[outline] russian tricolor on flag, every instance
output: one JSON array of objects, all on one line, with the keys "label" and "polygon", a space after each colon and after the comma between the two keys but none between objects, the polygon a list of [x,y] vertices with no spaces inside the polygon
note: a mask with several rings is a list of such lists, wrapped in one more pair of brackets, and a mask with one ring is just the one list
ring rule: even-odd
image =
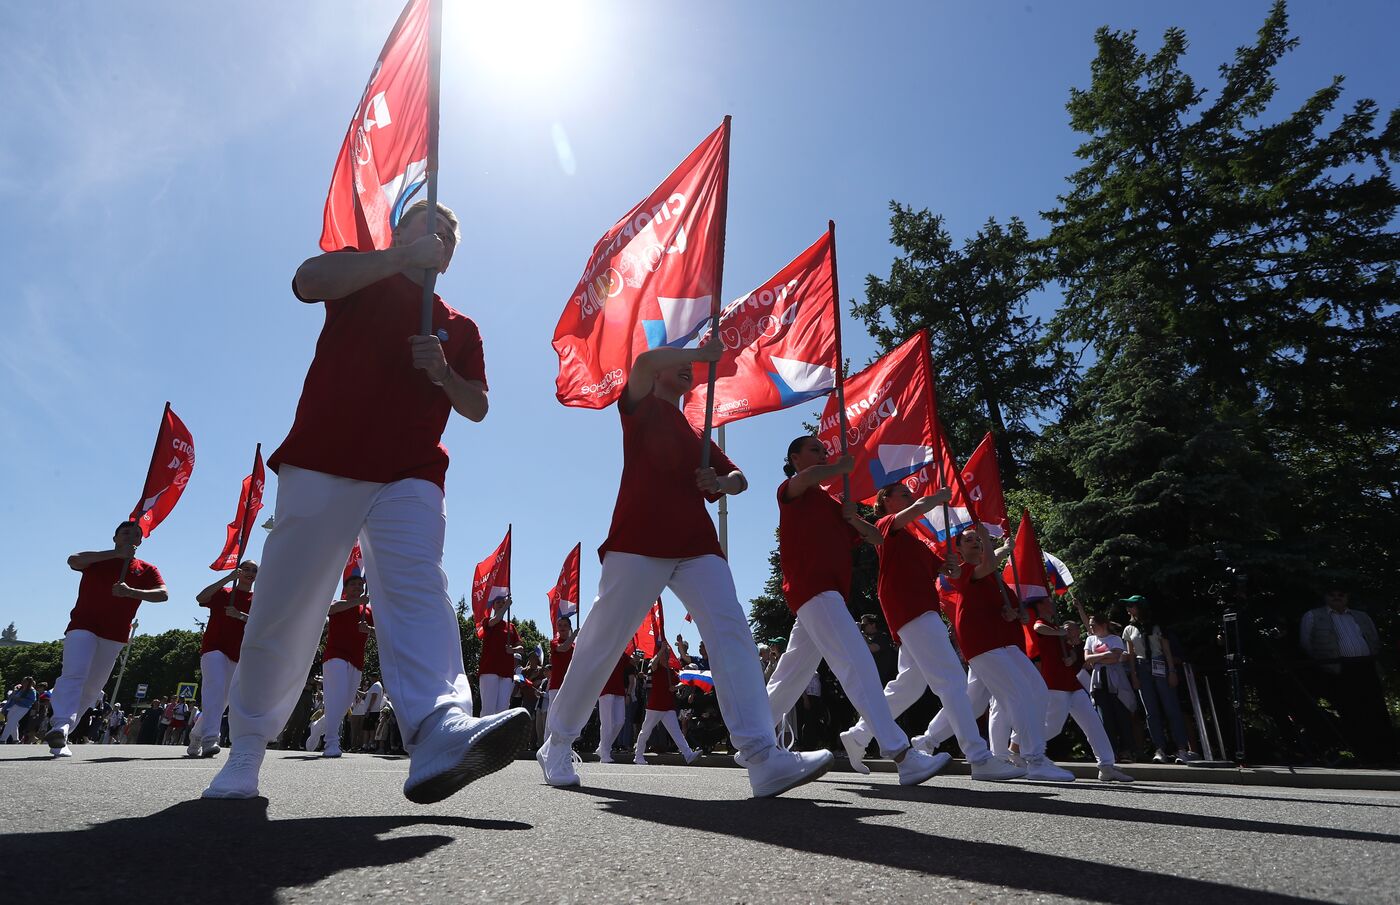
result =
[{"label": "russian tricolor on flag", "polygon": [[682,684],[687,684],[707,692],[714,691],[714,683],[710,671],[686,669],[679,672],[678,681]]},{"label": "russian tricolor on flag", "polygon": [[1066,594],[1073,583],[1073,577],[1069,569],[1062,560],[1050,553],[1043,553],[1046,565],[1046,572],[1051,592],[1057,596]]}]

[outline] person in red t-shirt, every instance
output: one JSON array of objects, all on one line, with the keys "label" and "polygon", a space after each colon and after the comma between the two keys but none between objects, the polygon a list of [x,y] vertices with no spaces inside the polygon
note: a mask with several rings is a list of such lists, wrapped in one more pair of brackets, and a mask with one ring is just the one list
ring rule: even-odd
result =
[{"label": "person in red t-shirt", "polygon": [[[322,670],[323,707],[321,717],[312,723],[305,745],[307,751],[315,751],[324,736],[326,741],[322,756],[326,758],[342,757],[341,730],[346,713],[353,705],[361,683],[366,643],[374,628],[373,610],[366,592],[367,582],[362,576],[353,575],[344,581],[343,597],[330,605],[326,622],[326,641],[323,653]],[[359,739],[352,737],[351,745],[358,745]]]},{"label": "person in red t-shirt", "polygon": [[[218,753],[223,713],[227,707],[228,693],[240,655],[244,626],[251,608],[258,564],[250,559],[244,561],[234,570],[209,585],[196,595],[197,604],[210,610],[201,644],[201,711],[199,719],[191,726],[187,756],[211,757]],[[231,582],[235,585],[232,590],[224,587]]]},{"label": "person in red t-shirt", "polygon": [[546,695],[546,711],[551,706],[565,678],[573,654],[574,642],[572,622],[569,616],[560,615],[555,621],[555,637],[550,641],[549,654],[549,672],[548,689]]},{"label": "person in red t-shirt", "polygon": [[482,716],[503,712],[508,709],[515,683],[516,655],[523,654],[523,647],[514,624],[505,618],[512,599],[506,595],[493,602],[488,620],[483,630],[479,666],[479,682],[481,697],[480,711]]},{"label": "person in red t-shirt", "polygon": [[634,764],[646,765],[644,754],[653,731],[659,724],[667,730],[687,765],[691,764],[700,756],[688,744],[681,730],[676,712],[675,687],[677,683],[676,673],[669,663],[674,655],[664,642],[649,664],[650,684],[643,722],[637,738],[635,749]]},{"label": "person in red t-shirt", "polygon": [[636,671],[630,654],[624,652],[606,681],[599,695],[597,703],[600,727],[599,742],[596,751],[600,763],[613,763],[611,752],[626,719],[626,703],[632,678]]},{"label": "person in red t-shirt", "polygon": [[796,754],[777,748],[762,674],[751,632],[705,503],[726,494],[738,494],[747,488],[746,478],[714,443],[710,443],[710,467],[700,468],[701,443],[677,405],[692,384],[691,362],[717,362],[724,345],[713,336],[697,349],[655,348],[642,353],[634,361],[618,406],[623,438],[623,470],[610,531],[599,552],[603,563],[598,595],[581,631],[568,673],[551,706],[547,727],[549,734],[537,755],[548,785],[571,786],[580,784],[570,753],[618,656],[659,593],[668,586],[687,608],[711,651],[718,703],[731,739],[745,757],[754,796],[769,797],[816,778],[831,767],[830,752]]},{"label": "person in red t-shirt", "polygon": [[280,734],[300,695],[341,570],[358,536],[383,636],[379,652],[385,675],[393,677],[396,717],[411,763],[403,794],[416,803],[436,802],[510,763],[531,737],[530,715],[520,708],[477,720],[442,559],[445,528],[444,484],[448,458],[440,438],[452,412],[478,423],[488,414],[487,386],[480,334],[475,323],[433,296],[429,332],[423,334],[419,316],[426,270],[446,271],[459,237],[456,217],[447,207],[413,203],[398,218],[389,249],[362,252],[346,249],[312,257],[300,265],[291,285],[298,300],[324,304],[325,317],[288,436],[267,461],[279,478],[275,525],[263,546],[259,606],[251,613],[230,700],[231,755],[203,795],[210,798],[254,798],[267,742]]},{"label": "person in red t-shirt", "polygon": [[958,536],[957,550],[963,564],[960,576],[949,578],[960,599],[954,627],[961,650],[969,665],[969,674],[984,684],[998,704],[1006,708],[1020,740],[1020,756],[1025,760],[1027,779],[1067,782],[1073,781],[1074,775],[1045,758],[1044,716],[1048,705],[1048,690],[1041,676],[1019,645],[1011,643],[1007,624],[1019,621],[1019,609],[1002,581],[989,536],[981,523],[965,528]]},{"label": "person in red t-shirt", "polygon": [[[915,533],[914,523],[949,498],[946,490],[917,500],[903,483],[894,483],[881,489],[876,500],[877,528],[884,542],[880,545],[877,593],[890,630],[899,643],[899,674],[885,687],[885,698],[896,717],[914,703],[929,688],[942,700],[941,711],[954,727],[959,745],[970,766],[973,780],[1000,781],[1024,776],[1026,770],[994,755],[977,727],[977,716],[969,699],[966,674],[949,638],[949,628],[940,615],[939,575],[955,575],[956,567],[949,565]],[[861,760],[873,735],[864,719],[840,736],[853,765],[861,772],[869,772]],[[915,746],[928,745],[928,733],[913,740]],[[918,677],[916,685],[907,678],[911,674]],[[928,746],[923,749],[932,754],[937,746]]]},{"label": "person in red t-shirt", "polygon": [[867,642],[845,604],[850,592],[853,547],[863,542],[879,546],[883,540],[882,532],[858,516],[854,501],[840,502],[821,486],[852,471],[855,462],[849,455],[829,464],[826,447],[816,436],[803,436],[789,443],[784,470],[787,478],[776,491],[779,511],[779,553],[786,602],[796,618],[787,645],[767,685],[771,716],[775,725],[795,706],[824,658],[853,705],[879,743],[882,754],[896,761],[901,784],[918,784],[932,777],[952,759],[947,754],[933,755],[912,747],[905,732],[898,726],[883,695],[879,673]]},{"label": "person in red t-shirt", "polygon": [[134,556],[144,537],[137,522],[127,521],[115,528],[112,549],[75,553],[67,559],[68,566],[81,574],[77,599],[64,635],[62,670],[51,695],[52,718],[45,740],[55,758],[71,756],[67,737],[85,711],[98,701],[118,656],[130,637],[131,625],[141,602],[158,603],[168,600],[168,593],[157,567]]},{"label": "person in red t-shirt", "polygon": [[1115,752],[1099,715],[1077,676],[1084,660],[1076,626],[1070,621],[1059,627],[1054,624],[1054,602],[1046,596],[1035,602],[1035,618],[1026,635],[1030,653],[1037,657],[1039,670],[1049,690],[1049,698],[1045,726],[1045,735],[1047,742],[1061,733],[1066,717],[1071,715],[1084,733],[1098,764],[1098,778],[1105,782],[1133,782],[1133,777],[1116,767]]}]

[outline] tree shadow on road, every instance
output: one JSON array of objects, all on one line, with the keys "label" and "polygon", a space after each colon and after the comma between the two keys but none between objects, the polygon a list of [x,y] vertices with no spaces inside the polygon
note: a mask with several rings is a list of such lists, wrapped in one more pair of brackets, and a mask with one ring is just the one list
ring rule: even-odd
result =
[{"label": "tree shadow on road", "polygon": [[[1356,789],[1340,790],[1352,793],[1354,797],[1322,798],[1317,799],[1299,797],[1288,790],[1270,795],[1262,794],[1250,794],[1239,791],[1226,791],[1239,788],[1219,785],[1196,789],[1165,785],[1157,786],[1135,783],[1131,785],[1111,784],[1075,783],[1076,791],[1090,790],[1111,795],[1154,795],[1183,796],[1207,799],[1233,799],[1263,802],[1296,803],[1353,807],[1400,808],[1400,802],[1386,801],[1380,798],[1385,792]],[[1368,795],[1377,796],[1373,798],[1362,797]]]},{"label": "tree shadow on road", "polygon": [[1359,842],[1400,843],[1400,836],[1390,834],[1228,817],[1213,816],[1131,806],[1112,806],[1102,803],[1067,799],[1048,791],[947,788],[918,788],[887,785],[860,785],[850,790],[863,797],[888,801],[923,802],[945,806],[1033,813],[1068,819],[1123,821],[1201,830],[1219,830]]},{"label": "tree shadow on road", "polygon": [[[0,847],[6,867],[47,864],[61,851],[63,863],[75,868],[61,876],[62,898],[68,901],[106,901],[113,895],[143,902],[189,902],[194,881],[197,901],[266,905],[278,902],[280,890],[310,886],[346,869],[379,867],[413,861],[456,841],[452,835],[436,834],[381,838],[399,829],[433,826],[495,831],[532,830],[530,823],[433,815],[268,819],[268,800],[259,798],[245,801],[185,801],[144,817],[118,819],[74,831],[0,833]],[[184,878],[172,884],[171,875]]]},{"label": "tree shadow on road", "polygon": [[[874,818],[904,815],[904,810],[820,806],[808,799],[782,798],[760,801],[687,801],[683,812],[686,828],[773,845],[795,851],[861,862],[960,881],[1078,899],[1088,895],[1097,901],[1126,905],[1226,902],[1236,905],[1277,905],[1319,901],[1230,885],[1032,851],[1014,845],[950,838],[870,821]],[[677,806],[674,797],[626,790],[583,788],[577,793],[599,797],[608,813],[674,827]]]}]

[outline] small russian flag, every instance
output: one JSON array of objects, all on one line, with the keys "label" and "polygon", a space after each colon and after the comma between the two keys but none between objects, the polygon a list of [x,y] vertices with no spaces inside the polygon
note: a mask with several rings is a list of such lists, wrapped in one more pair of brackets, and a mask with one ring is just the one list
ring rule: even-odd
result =
[{"label": "small russian flag", "polygon": [[679,683],[691,685],[707,692],[714,690],[714,684],[712,676],[709,671],[686,669],[680,672],[678,677]]}]

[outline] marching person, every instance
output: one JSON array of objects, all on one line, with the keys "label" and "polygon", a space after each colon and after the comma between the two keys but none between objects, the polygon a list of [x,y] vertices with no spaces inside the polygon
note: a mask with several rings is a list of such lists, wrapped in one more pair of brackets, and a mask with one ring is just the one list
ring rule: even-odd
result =
[{"label": "marching person", "polygon": [[396,698],[395,714],[411,761],[403,794],[414,803],[436,802],[508,764],[530,738],[530,716],[520,709],[475,719],[456,618],[441,563],[445,528],[444,487],[448,458],[440,438],[452,411],[478,423],[487,415],[488,398],[481,338],[475,323],[434,296],[429,335],[420,335],[419,319],[425,269],[446,271],[459,237],[457,218],[446,206],[416,202],[402,213],[388,249],[364,252],[347,249],[311,257],[298,268],[291,287],[298,300],[324,302],[325,318],[290,432],[267,464],[280,476],[274,525],[266,540],[260,577],[260,604],[250,615],[230,703],[231,755],[203,795],[212,798],[255,798],[266,744],[280,732],[297,701],[319,640],[325,608],[358,535],[376,611],[381,666]]},{"label": "marching person", "polygon": [[[979,522],[963,530],[957,537],[957,550],[962,563],[961,573],[948,579],[959,599],[954,627],[961,650],[969,665],[969,675],[984,684],[992,699],[1005,708],[1019,736],[1020,755],[1025,761],[1027,779],[1062,782],[1073,782],[1074,774],[1055,765],[1045,757],[1045,717],[1049,704],[1048,687],[1019,644],[1011,638],[1012,623],[1019,623],[1019,610],[1003,583],[986,528]],[[1013,626],[1016,636],[1023,634],[1019,625]]]},{"label": "marching person", "polygon": [[597,703],[600,729],[599,742],[596,751],[600,763],[612,763],[612,750],[626,721],[626,706],[628,691],[635,670],[630,653],[623,653],[601,690]]},{"label": "marching person", "polygon": [[[196,594],[198,604],[209,609],[209,616],[201,642],[201,716],[191,727],[187,756],[211,757],[220,752],[219,740],[223,713],[227,706],[228,692],[239,660],[244,628],[253,598],[253,586],[257,573],[257,563],[249,559]],[[224,587],[231,582],[237,593]]]},{"label": "marching person", "polygon": [[[778,487],[779,527],[779,553],[785,598],[795,618],[787,646],[767,685],[772,722],[774,726],[793,708],[824,658],[883,752],[896,763],[901,784],[919,784],[932,777],[952,759],[948,754],[930,755],[913,747],[891,714],[872,652],[845,603],[850,594],[853,547],[864,541],[879,547],[885,538],[880,530],[858,516],[854,501],[840,502],[820,485],[853,471],[854,459],[848,455],[829,465],[826,446],[816,436],[803,436],[789,443],[784,469],[787,479]],[[941,503],[947,497],[932,497]]]},{"label": "marching person", "polygon": [[[889,711],[897,716],[917,701],[927,687],[943,702],[939,713],[947,715],[974,780],[999,781],[1025,776],[1026,770],[994,755],[977,727],[977,716],[969,699],[966,675],[949,639],[948,628],[941,616],[937,582],[941,574],[954,574],[955,567],[947,563],[915,535],[914,522],[951,497],[946,489],[916,500],[903,482],[882,487],[876,498],[876,527],[880,536],[877,594],[889,628],[899,642],[899,673],[884,689]],[[869,773],[862,759],[873,735],[864,718],[840,736],[851,762],[858,772]]]},{"label": "marching person", "polygon": [[634,763],[640,765],[647,764],[644,755],[653,730],[659,724],[667,730],[687,765],[692,764],[700,755],[691,749],[681,730],[676,713],[675,687],[677,683],[676,672],[670,666],[671,650],[663,642],[649,664],[651,682],[647,698],[645,713],[635,749]]},{"label": "marching person", "polygon": [[131,624],[141,603],[162,603],[169,595],[157,567],[134,556],[144,538],[136,521],[124,521],[115,529],[112,549],[76,553],[68,558],[69,568],[82,574],[77,597],[64,637],[62,671],[51,696],[52,714],[50,729],[43,737],[54,757],[71,757],[67,738],[85,711],[99,700],[119,653],[130,638]]},{"label": "marching person", "polygon": [[754,797],[772,797],[816,778],[831,768],[830,752],[796,754],[777,747],[754,641],[704,502],[747,489],[747,479],[712,442],[709,447],[710,467],[700,468],[701,450],[696,433],[678,408],[680,397],[692,387],[692,361],[716,362],[722,354],[723,344],[714,336],[698,349],[655,348],[638,355],[617,405],[623,433],[623,470],[610,532],[600,549],[602,564],[598,596],[581,629],[568,673],[550,709],[547,738],[538,755],[547,783],[560,787],[580,784],[570,748],[583,727],[619,653],[661,591],[668,586],[688,609],[711,654],[718,702],[731,739],[744,756]]},{"label": "marching person", "polygon": [[508,710],[515,684],[516,655],[524,651],[515,625],[505,618],[512,599],[507,596],[495,600],[481,638],[481,650],[479,662],[480,712],[483,717]]},{"label": "marching person", "polygon": [[550,642],[548,690],[546,694],[547,708],[551,707],[565,678],[573,652],[574,639],[570,617],[560,615],[555,622],[555,637]]},{"label": "marching person", "polygon": [[[341,730],[346,714],[352,707],[361,682],[366,644],[369,636],[374,630],[374,615],[366,590],[368,582],[358,574],[344,580],[343,598],[331,604],[327,618],[326,641],[322,662],[322,716],[312,724],[305,746],[307,751],[315,751],[324,736],[326,745],[321,756],[327,758],[342,757]],[[359,744],[358,733],[352,732],[350,742],[352,746]]]}]

